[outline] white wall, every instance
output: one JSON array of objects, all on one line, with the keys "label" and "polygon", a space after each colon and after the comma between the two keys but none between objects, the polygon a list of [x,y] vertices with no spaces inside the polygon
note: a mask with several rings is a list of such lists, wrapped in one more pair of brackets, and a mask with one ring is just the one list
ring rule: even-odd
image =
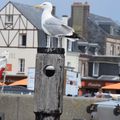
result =
[{"label": "white wall", "polygon": [[[0,17],[1,15],[0,22],[0,46],[7,46],[5,45],[11,43],[10,47],[11,46],[14,47],[18,47],[19,41],[19,34],[22,33],[26,33],[27,35],[27,46],[25,47],[36,47],[38,46],[37,41],[37,31],[35,27],[18,11],[12,4],[8,4],[5,8],[2,9],[2,11],[0,11]],[[9,25],[9,28],[5,23],[5,14],[12,14],[13,16],[13,24]]]},{"label": "white wall", "polygon": [[113,49],[113,55],[118,56],[119,53],[120,55],[120,39],[108,38],[106,38],[106,55],[112,55],[110,51],[111,51],[111,46],[115,47]]},{"label": "white wall", "polygon": [[65,66],[67,66],[67,62],[70,62],[71,63],[71,67],[74,67],[74,71],[79,72],[79,66],[80,68],[79,63],[79,53],[72,52],[74,53],[70,52],[67,52],[65,60]]},{"label": "white wall", "polygon": [[9,55],[8,62],[6,63],[11,64],[12,64],[12,71],[6,73],[13,75],[17,74],[18,72],[19,64],[18,59],[23,58],[25,59],[25,75],[29,74],[28,73],[28,68],[31,67],[35,67],[35,65],[37,50],[35,49],[28,49],[14,48],[0,48],[0,53],[1,53],[6,50],[9,51]]},{"label": "white wall", "polygon": [[[18,73],[19,63],[18,61],[21,57],[21,59],[25,59],[25,75],[29,74],[28,73],[28,68],[31,67],[35,67],[35,65],[38,43],[38,33],[36,29],[17,9],[10,3],[0,11],[0,17],[1,15],[0,24],[0,30],[1,28],[0,35],[0,55],[3,51],[7,50],[9,53],[8,64],[11,64],[12,66],[12,71],[7,72],[7,74],[16,75]],[[27,43],[26,47],[19,47],[19,34],[22,33],[26,33],[27,37]],[[13,24],[12,24],[8,27],[9,26],[5,24],[5,14],[12,14],[13,16]],[[9,45],[10,44],[9,48],[7,45]]]}]

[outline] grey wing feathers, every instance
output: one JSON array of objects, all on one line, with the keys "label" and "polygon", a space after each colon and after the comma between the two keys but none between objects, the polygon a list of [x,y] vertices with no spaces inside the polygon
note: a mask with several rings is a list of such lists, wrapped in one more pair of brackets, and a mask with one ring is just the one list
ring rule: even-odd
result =
[{"label": "grey wing feathers", "polygon": [[47,24],[54,24],[58,25],[62,24],[62,21],[61,20],[54,17],[52,17],[48,19],[44,22]]},{"label": "grey wing feathers", "polygon": [[44,25],[43,25],[50,34],[54,36],[57,36],[62,35],[60,36],[64,35],[67,35],[72,34],[73,30],[72,28],[63,24],[62,21],[53,17],[54,18],[51,18],[46,21],[45,21]]}]

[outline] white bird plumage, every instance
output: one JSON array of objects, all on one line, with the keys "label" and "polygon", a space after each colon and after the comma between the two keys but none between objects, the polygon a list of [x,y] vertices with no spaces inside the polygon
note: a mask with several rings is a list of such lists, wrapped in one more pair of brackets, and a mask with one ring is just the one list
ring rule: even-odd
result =
[{"label": "white bird plumage", "polygon": [[43,9],[43,12],[41,18],[41,25],[43,30],[48,36],[53,37],[59,37],[57,38],[61,37],[68,36],[68,37],[73,35],[74,33],[74,29],[64,24],[63,21],[57,18],[52,15],[52,11],[53,7],[51,3],[49,2],[45,2],[41,4],[34,7],[38,8],[38,7]]}]

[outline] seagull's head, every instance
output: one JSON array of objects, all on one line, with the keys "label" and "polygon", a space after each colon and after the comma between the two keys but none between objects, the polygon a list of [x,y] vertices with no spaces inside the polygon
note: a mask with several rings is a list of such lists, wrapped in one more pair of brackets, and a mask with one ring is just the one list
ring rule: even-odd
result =
[{"label": "seagull's head", "polygon": [[52,11],[52,4],[49,2],[43,2],[42,4],[36,5],[35,4],[35,8],[37,8],[48,9]]}]

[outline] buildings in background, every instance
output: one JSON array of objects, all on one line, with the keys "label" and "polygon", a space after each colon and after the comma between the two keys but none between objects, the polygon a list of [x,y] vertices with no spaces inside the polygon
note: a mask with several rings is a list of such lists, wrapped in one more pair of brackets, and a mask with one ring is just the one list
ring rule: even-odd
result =
[{"label": "buildings in background", "polygon": [[74,3],[72,6],[71,18],[69,20],[69,24],[74,28],[76,32],[86,39],[89,43],[98,43],[99,47],[100,47],[99,50],[100,54],[105,55],[116,55],[120,54],[114,51],[119,51],[120,43],[119,45],[120,35],[120,26],[111,19],[106,17],[100,16],[93,14],[91,14],[89,10],[90,9],[90,5],[89,7],[88,3]]},{"label": "buildings in background", "polygon": [[[64,15],[62,18],[63,22],[71,26],[75,29],[75,32],[82,38],[76,41],[72,41],[66,37],[61,40],[61,45],[65,50],[65,65],[66,69],[72,70],[78,72],[80,72],[83,82],[82,86],[84,90],[89,89],[95,90],[99,87],[95,84],[98,84],[98,80],[104,81],[104,77],[100,77],[105,75],[115,77],[115,82],[118,82],[119,69],[119,65],[120,57],[119,59],[120,51],[120,26],[115,23],[112,19],[96,15],[90,13],[90,7],[88,3],[74,3],[71,7],[71,17]],[[13,2],[9,2],[0,10],[0,52],[7,50],[9,51],[10,55],[8,60],[8,64],[10,67],[9,71],[7,71],[7,77],[6,81],[8,84],[15,81],[20,79],[27,78],[28,74],[28,68],[35,68],[35,60],[37,52],[37,47],[45,47],[47,43],[46,37],[45,33],[41,29],[41,15],[42,11],[32,6],[22,4]],[[96,81],[93,86],[84,86],[87,80]],[[58,39],[54,39],[53,47],[56,47],[58,43]],[[108,84],[112,78],[107,77]],[[55,15],[55,7],[53,12]]]},{"label": "buildings in background", "polygon": [[[71,17],[69,20],[69,25],[73,27],[77,33],[83,37],[85,41],[78,41],[76,47],[77,45],[78,50],[77,49],[73,49],[73,51],[77,51],[78,53],[79,50],[79,69],[82,78],[81,89],[80,93],[84,94],[85,93],[89,91],[94,92],[95,92],[101,87],[110,84],[115,83],[120,81],[119,77],[120,71],[120,58],[119,54],[120,50],[120,26],[111,19],[106,17],[96,15],[92,14],[89,12],[90,6],[86,3],[74,3],[72,6],[72,10]],[[119,89],[115,92],[120,93]]]}]

